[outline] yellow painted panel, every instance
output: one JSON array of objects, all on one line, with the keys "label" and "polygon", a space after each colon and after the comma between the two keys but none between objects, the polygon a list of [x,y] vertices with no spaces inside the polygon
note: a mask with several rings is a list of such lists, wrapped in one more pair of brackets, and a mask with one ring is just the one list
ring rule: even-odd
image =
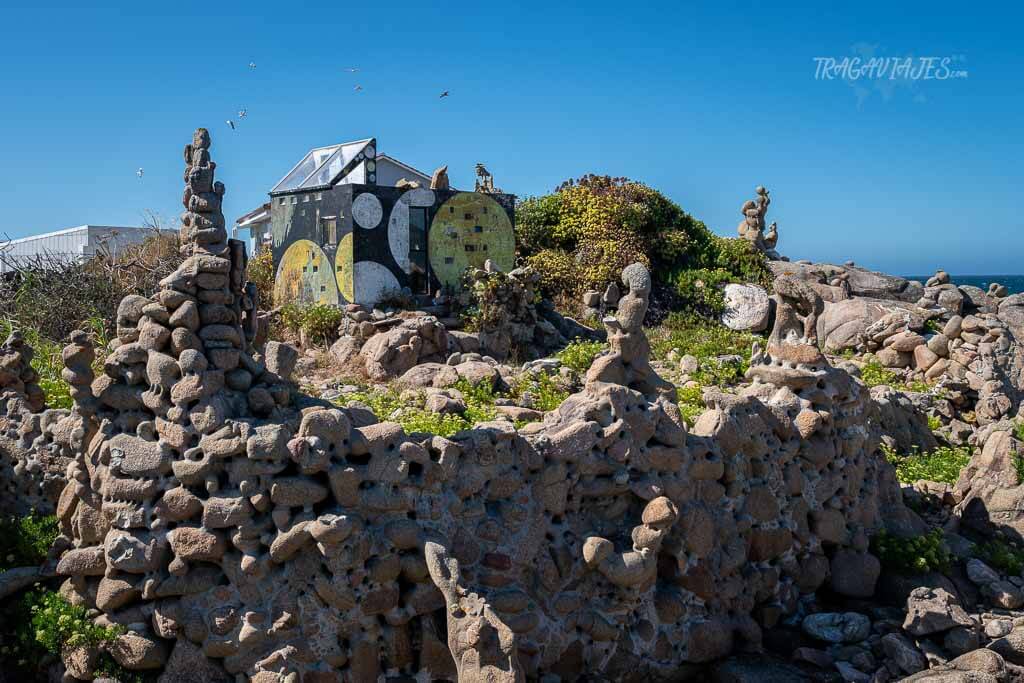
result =
[{"label": "yellow painted panel", "polygon": [[428,241],[430,263],[434,273],[442,283],[457,288],[463,272],[469,267],[482,268],[486,260],[490,259],[504,272],[514,267],[514,235],[511,222],[502,206],[487,194],[466,192],[454,195],[440,207],[431,224]]},{"label": "yellow painted panel", "polygon": [[275,304],[280,305],[286,303],[321,303],[338,305],[338,290],[332,269],[326,256],[320,247],[310,240],[296,240],[290,245],[281,258],[276,275],[274,290]]},{"label": "yellow painted panel", "polygon": [[354,302],[354,268],[353,233],[350,232],[342,237],[338,246],[335,258],[335,273],[338,288],[348,303]]}]

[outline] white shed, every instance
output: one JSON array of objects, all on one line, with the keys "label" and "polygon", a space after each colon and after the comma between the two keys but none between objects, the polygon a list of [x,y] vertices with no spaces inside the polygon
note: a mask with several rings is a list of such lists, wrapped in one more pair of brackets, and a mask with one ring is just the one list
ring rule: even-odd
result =
[{"label": "white shed", "polygon": [[13,240],[6,242],[0,241],[0,273],[8,272],[19,266],[30,262],[33,257],[49,255],[64,259],[87,260],[95,256],[102,248],[114,255],[125,246],[142,242],[157,232],[154,228],[115,226],[82,225],[77,227]]}]

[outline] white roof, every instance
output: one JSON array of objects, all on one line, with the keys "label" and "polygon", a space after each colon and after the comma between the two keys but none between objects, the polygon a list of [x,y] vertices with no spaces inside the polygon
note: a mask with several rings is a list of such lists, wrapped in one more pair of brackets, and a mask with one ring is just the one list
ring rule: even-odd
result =
[{"label": "white roof", "polygon": [[271,194],[331,185],[337,182],[345,171],[350,169],[352,161],[367,159],[375,159],[376,153],[374,137],[361,140],[311,149],[271,190]]}]

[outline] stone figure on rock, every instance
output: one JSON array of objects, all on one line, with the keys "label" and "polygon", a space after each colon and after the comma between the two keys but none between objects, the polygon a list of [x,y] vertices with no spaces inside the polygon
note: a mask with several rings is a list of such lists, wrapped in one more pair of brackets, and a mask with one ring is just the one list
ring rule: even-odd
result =
[{"label": "stone figure on rock", "polygon": [[776,249],[778,238],[777,224],[773,222],[768,228],[766,234],[766,222],[765,217],[771,201],[768,190],[764,186],[759,186],[755,189],[757,200],[747,200],[740,209],[744,217],[736,229],[740,237],[749,241],[759,251],[763,252],[772,260],[782,260]]}]

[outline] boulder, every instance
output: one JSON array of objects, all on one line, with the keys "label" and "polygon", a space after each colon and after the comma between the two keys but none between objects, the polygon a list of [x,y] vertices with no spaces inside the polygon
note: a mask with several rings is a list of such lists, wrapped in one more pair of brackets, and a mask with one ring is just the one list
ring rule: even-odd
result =
[{"label": "boulder", "polygon": [[902,628],[913,636],[925,636],[948,630],[957,626],[974,626],[974,622],[962,607],[955,596],[941,588],[920,587],[912,591],[907,601],[907,614]]},{"label": "boulder", "polygon": [[870,620],[864,615],[854,612],[844,613],[818,613],[809,615],[803,619],[801,626],[804,632],[808,635],[818,640],[836,644],[858,642],[867,638],[870,633],[871,625]]},{"label": "boulder", "polygon": [[844,596],[854,598],[869,598],[874,594],[875,586],[881,571],[881,566],[879,560],[869,553],[859,552],[849,549],[844,549],[836,552],[831,561],[830,586],[837,593]]},{"label": "boulder", "polygon": [[764,330],[767,326],[770,314],[770,301],[766,291],[762,287],[751,284],[739,284],[731,283],[726,285],[724,290],[725,308],[721,316],[722,322],[725,326],[733,330],[758,332]]}]

